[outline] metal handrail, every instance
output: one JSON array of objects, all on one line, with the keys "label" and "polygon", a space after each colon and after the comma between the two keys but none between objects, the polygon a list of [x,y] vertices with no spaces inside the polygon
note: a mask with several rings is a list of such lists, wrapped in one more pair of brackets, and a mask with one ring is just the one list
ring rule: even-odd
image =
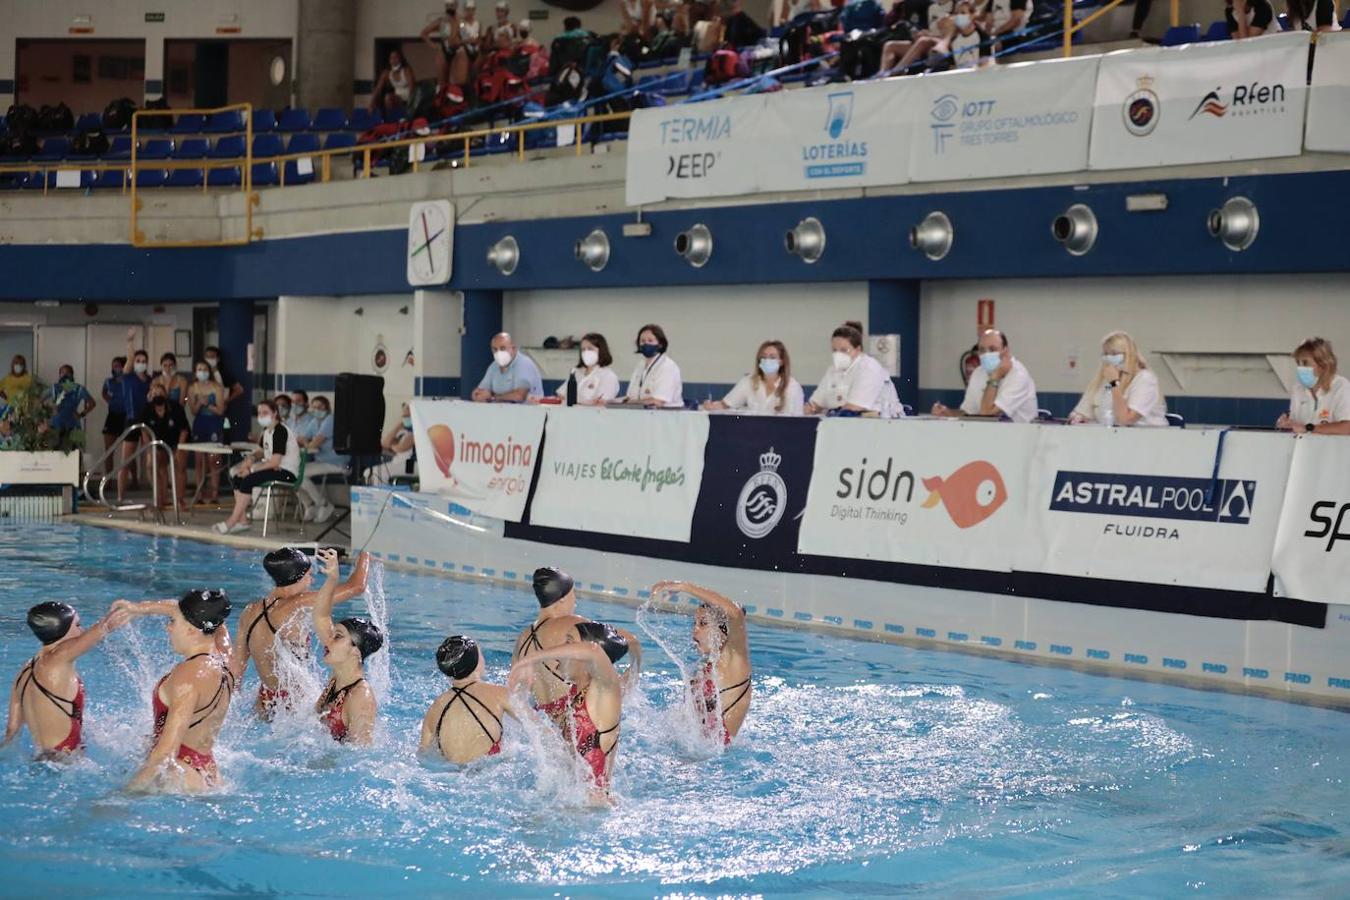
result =
[{"label": "metal handrail", "polygon": [[[92,504],[96,499],[89,490],[89,481],[99,466],[115,453],[132,433],[142,430],[149,431],[153,439],[144,443],[133,453],[100,479],[97,501],[111,511],[144,511],[144,504],[112,504],[106,497],[106,488],[109,480],[130,466],[147,453],[162,449],[166,455],[174,524],[183,525],[178,509],[178,493],[174,460],[176,449],[154,436],[153,430],[145,423],[135,423],[127,428],[112,446],[86,471],[83,481],[83,493]],[[163,517],[160,507],[158,478],[151,474],[152,501],[156,518],[162,522]]]},{"label": "metal handrail", "polygon": [[[150,432],[153,439],[153,430],[143,423],[134,423],[125,429],[97,460],[90,464],[85,473],[82,482],[82,493],[88,502],[92,503],[99,502],[99,498],[95,497],[90,488],[90,479],[97,474],[99,469],[121,449],[123,443],[127,441],[132,434],[141,430]],[[114,467],[112,471],[103,475],[105,481],[126,466],[122,464]]]}]

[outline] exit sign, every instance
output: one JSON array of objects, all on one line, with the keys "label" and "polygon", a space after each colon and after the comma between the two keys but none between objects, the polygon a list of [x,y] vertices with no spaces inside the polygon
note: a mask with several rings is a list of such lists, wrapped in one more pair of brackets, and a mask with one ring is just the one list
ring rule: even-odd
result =
[{"label": "exit sign", "polygon": [[549,10],[545,9],[529,9],[529,19],[536,21],[549,19]]},{"label": "exit sign", "polygon": [[144,17],[146,23],[164,23],[166,20],[166,14],[163,12],[145,12]]}]

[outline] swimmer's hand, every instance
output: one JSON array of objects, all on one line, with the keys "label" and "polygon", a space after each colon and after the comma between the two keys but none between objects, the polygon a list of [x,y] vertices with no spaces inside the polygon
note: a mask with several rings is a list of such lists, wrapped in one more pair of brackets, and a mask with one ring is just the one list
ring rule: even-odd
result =
[{"label": "swimmer's hand", "polygon": [[322,570],[325,575],[331,578],[337,576],[339,572],[338,554],[336,550],[331,548],[323,548],[316,550],[316,556],[322,564]]},{"label": "swimmer's hand", "polygon": [[668,595],[683,592],[686,588],[688,583],[683,581],[671,580],[665,580],[656,583],[651,587],[650,592],[653,597],[660,595]]}]

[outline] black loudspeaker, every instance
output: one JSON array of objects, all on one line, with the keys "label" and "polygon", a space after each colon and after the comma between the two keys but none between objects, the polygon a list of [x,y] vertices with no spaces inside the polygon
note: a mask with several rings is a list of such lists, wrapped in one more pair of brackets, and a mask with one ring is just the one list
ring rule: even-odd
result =
[{"label": "black loudspeaker", "polygon": [[336,378],[334,404],[334,426],[333,433],[334,449],[337,453],[347,455],[378,456],[381,452],[382,430],[385,416],[384,379],[378,376],[349,373],[339,373]]}]

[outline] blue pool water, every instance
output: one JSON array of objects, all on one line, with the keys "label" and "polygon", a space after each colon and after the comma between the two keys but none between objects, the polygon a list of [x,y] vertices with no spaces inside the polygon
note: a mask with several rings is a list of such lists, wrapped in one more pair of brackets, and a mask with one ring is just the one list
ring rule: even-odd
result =
[{"label": "blue pool water", "polygon": [[[512,638],[536,608],[528,592],[386,572],[392,655],[371,677],[384,696],[378,745],[370,750],[336,747],[307,716],[266,726],[237,703],[216,750],[229,787],[207,798],[131,797],[119,790],[142,758],[150,724],[148,691],[172,660],[159,622],[146,619],[113,636],[80,664],[89,691],[87,760],[68,767],[30,761],[27,741],[0,754],[0,896],[302,893],[317,896],[434,896],[465,888],[503,896],[704,894],[949,893],[1334,895],[1350,883],[1346,766],[1350,759],[1350,716],[1309,707],[778,629],[752,628],[755,706],[736,744],[723,755],[678,740],[677,669],[653,647],[640,695],[626,708],[613,809],[584,808],[566,757],[538,726],[508,727],[503,756],[461,771],[423,765],[414,754],[421,714],[445,682],[434,667],[433,648],[452,630],[475,634],[488,646],[490,677],[503,678]],[[241,607],[266,587],[255,553],[65,525],[0,529],[0,669],[9,679],[36,648],[22,615],[38,599],[69,599],[90,621],[115,597],[167,596],[201,583],[225,585]],[[582,610],[635,629],[635,610],[582,600]]]}]

